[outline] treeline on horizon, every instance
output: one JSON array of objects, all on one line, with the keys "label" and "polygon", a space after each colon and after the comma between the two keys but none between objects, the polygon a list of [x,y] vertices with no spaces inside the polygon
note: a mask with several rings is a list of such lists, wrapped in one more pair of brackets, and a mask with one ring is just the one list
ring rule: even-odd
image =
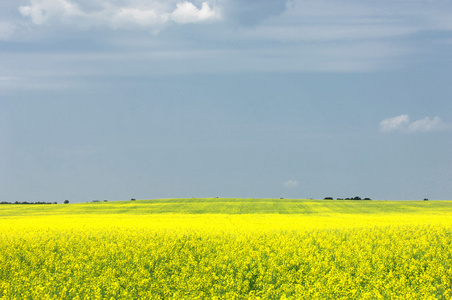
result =
[{"label": "treeline on horizon", "polygon": [[10,202],[2,201],[4,202],[0,202],[0,204],[59,204],[56,202],[25,202],[27,201],[23,202],[16,201],[14,202]]},{"label": "treeline on horizon", "polygon": [[[365,197],[367,198],[362,199],[361,197],[357,196],[353,197],[347,198],[338,198],[335,200],[370,200],[372,199]],[[333,197],[325,197],[324,200],[334,200]]]}]

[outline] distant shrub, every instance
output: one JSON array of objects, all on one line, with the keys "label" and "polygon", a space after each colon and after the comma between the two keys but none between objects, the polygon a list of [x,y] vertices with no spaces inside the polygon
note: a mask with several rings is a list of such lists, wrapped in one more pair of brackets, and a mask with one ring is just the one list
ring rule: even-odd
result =
[{"label": "distant shrub", "polygon": [[333,200],[333,197],[325,197],[324,200]]},{"label": "distant shrub", "polygon": [[424,198],[423,201],[428,201],[428,199],[426,198]]},{"label": "distant shrub", "polygon": [[136,199],[135,198],[131,198],[131,201],[136,201]]},{"label": "distant shrub", "polygon": [[65,200],[64,203],[64,204],[68,204],[69,202],[69,200]]},{"label": "distant shrub", "polygon": [[24,201],[26,202],[20,202],[16,201],[13,203],[4,201],[0,203],[1,204],[34,204],[32,205],[39,204],[57,204],[57,202],[51,203],[53,202],[41,202],[43,201],[35,202],[30,202]]}]

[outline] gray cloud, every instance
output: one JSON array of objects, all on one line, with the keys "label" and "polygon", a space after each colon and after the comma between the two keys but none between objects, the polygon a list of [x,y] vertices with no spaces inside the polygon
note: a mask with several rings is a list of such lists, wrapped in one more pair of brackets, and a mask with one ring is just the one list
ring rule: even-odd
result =
[{"label": "gray cloud", "polygon": [[0,40],[6,40],[8,39],[14,34],[16,27],[15,25],[9,22],[0,21]]},{"label": "gray cloud", "polygon": [[409,19],[397,12],[398,8],[396,3],[388,5],[390,9],[382,9],[380,5],[378,6],[355,1],[341,1],[321,0],[317,1],[309,0],[295,0],[289,1],[284,12],[278,16],[271,18],[261,25],[246,34],[257,36],[255,37],[284,41],[328,41],[373,39],[390,38],[415,33],[420,28],[412,24]]},{"label": "gray cloud", "polygon": [[227,1],[221,1],[222,8],[226,15],[228,20],[238,23],[243,26],[255,26],[259,24],[269,18],[273,16],[277,16],[284,12],[286,8],[285,1],[263,0],[229,0]]},{"label": "gray cloud", "polygon": [[[443,7],[437,2],[420,1],[409,5],[402,0],[387,1],[377,4],[366,1],[345,0],[338,3],[332,0],[295,0],[291,1],[253,0],[114,0],[24,0],[20,6],[12,0],[7,0],[8,11],[17,10],[16,15],[0,12],[5,21],[0,24],[0,39],[18,42],[10,47],[22,47],[21,51],[3,51],[4,55],[20,53],[11,68],[12,61],[3,59],[0,75],[21,77],[31,72],[37,61],[20,69],[32,48],[21,41],[31,42],[40,53],[50,50],[52,54],[48,65],[38,71],[60,68],[61,64],[54,64],[56,52],[70,53],[65,61],[71,67],[70,76],[93,71],[113,74],[110,69],[116,66],[102,64],[102,59],[113,57],[131,66],[136,62],[134,72],[199,72],[265,71],[368,72],[379,70],[398,69],[408,66],[424,54],[429,55],[437,49],[447,53],[452,44],[443,31],[452,29],[452,24],[445,16]],[[83,64],[84,58],[98,54],[101,59],[90,64]],[[421,31],[442,30],[441,38],[432,34],[417,34]],[[154,59],[161,53],[170,53],[160,59]],[[117,69],[123,73],[130,69],[121,67]],[[210,26],[192,26],[206,23]],[[82,61],[82,65],[73,61]],[[51,40],[59,42],[46,43]]]}]

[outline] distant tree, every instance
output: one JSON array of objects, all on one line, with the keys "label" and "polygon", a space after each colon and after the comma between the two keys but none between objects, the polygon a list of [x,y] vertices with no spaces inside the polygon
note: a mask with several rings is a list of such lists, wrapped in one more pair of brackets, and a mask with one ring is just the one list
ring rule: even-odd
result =
[{"label": "distant tree", "polygon": [[104,202],[108,202],[108,200],[104,200]]},{"label": "distant tree", "polygon": [[333,197],[325,197],[324,200],[333,200]]},{"label": "distant tree", "polygon": [[345,200],[342,198],[337,198],[337,200]]},{"label": "distant tree", "polygon": [[65,200],[64,203],[64,204],[68,204],[69,202],[69,200]]},{"label": "distant tree", "polygon": [[426,198],[422,199],[425,201],[428,201],[428,199]]},{"label": "distant tree", "polygon": [[135,198],[131,198],[131,201],[135,201],[136,199]]},{"label": "distant tree", "polygon": [[364,198],[364,200],[372,200],[369,198]]},{"label": "distant tree", "polygon": [[362,200],[360,197],[356,196],[351,200]]}]

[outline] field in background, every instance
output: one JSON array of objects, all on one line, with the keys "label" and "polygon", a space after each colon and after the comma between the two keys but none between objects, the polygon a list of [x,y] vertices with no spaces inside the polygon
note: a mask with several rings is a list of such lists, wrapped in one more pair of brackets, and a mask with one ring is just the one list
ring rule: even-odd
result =
[{"label": "field in background", "polygon": [[275,199],[175,199],[105,202],[61,205],[0,205],[0,299],[125,299],[286,299],[451,299],[452,292],[452,201],[346,201]]},{"label": "field in background", "polygon": [[295,214],[327,215],[336,213],[345,214],[360,214],[401,213],[405,214],[410,213],[433,214],[452,213],[452,201],[402,201],[324,200],[288,199],[246,199],[224,198],[190,198],[186,199],[164,199],[129,201],[93,202],[64,205],[27,205],[0,205],[1,216],[5,216],[61,214],[109,214],[114,213],[125,214],[154,214],[171,213],[194,214]]}]

